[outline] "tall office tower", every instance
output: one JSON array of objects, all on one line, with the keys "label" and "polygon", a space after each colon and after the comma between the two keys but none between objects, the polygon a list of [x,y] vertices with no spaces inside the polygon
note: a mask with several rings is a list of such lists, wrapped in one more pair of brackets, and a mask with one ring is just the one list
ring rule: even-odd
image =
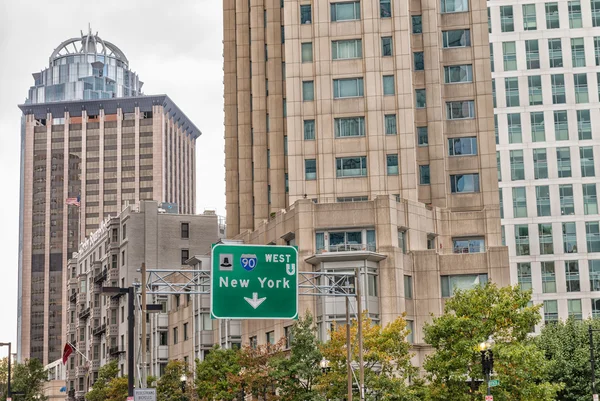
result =
[{"label": "tall office tower", "polygon": [[[366,0],[313,2],[306,0],[224,0],[225,116],[228,233],[253,243],[295,243],[300,249],[301,269],[334,271],[357,266],[367,269],[364,285],[371,288],[369,310],[375,320],[386,323],[405,311],[415,327],[415,342],[422,342],[421,326],[435,313],[441,312],[441,297],[450,296],[454,288],[465,288],[490,278],[502,284],[508,272],[506,249],[501,244],[497,175],[494,159],[492,89],[485,15],[487,4],[482,0],[427,0],[407,2],[396,0]],[[265,322],[245,322],[245,335],[276,339],[285,331]],[[316,309],[317,320],[323,327],[344,314],[323,304]],[[274,335],[263,335],[273,327]]]},{"label": "tall office tower", "polygon": [[[95,36],[85,35],[80,40],[82,47],[73,39],[65,42],[51,54],[51,67],[36,78],[36,86],[29,91],[37,97],[19,106],[23,113],[21,139],[21,189],[19,258],[18,355],[20,359],[36,357],[46,364],[61,356],[67,317],[63,313],[67,301],[65,268],[67,260],[85,237],[97,229],[100,222],[109,215],[116,216],[124,206],[146,200],[176,203],[180,213],[193,213],[195,195],[195,142],[200,132],[166,95],[126,97],[113,97],[139,94],[139,84],[128,69],[126,57],[112,45]],[[84,91],[78,91],[81,83]]]},{"label": "tall office tower", "polygon": [[509,249],[512,281],[527,289],[532,288],[534,301],[543,304],[544,322],[571,317],[578,319],[600,314],[600,236],[597,196],[598,157],[600,137],[592,128],[592,122],[600,122],[599,98],[600,32],[600,1],[590,0],[515,3],[511,1],[489,0],[488,16],[495,94],[494,101],[495,111],[498,175],[500,181],[503,234]]}]

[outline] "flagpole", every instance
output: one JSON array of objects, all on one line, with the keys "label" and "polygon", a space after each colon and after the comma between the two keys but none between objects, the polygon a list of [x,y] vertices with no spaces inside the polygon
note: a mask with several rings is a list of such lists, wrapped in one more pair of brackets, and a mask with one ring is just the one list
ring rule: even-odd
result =
[{"label": "flagpole", "polygon": [[79,354],[89,363],[90,362],[88,358],[76,347],[70,342],[68,342],[66,343],[70,346]]}]

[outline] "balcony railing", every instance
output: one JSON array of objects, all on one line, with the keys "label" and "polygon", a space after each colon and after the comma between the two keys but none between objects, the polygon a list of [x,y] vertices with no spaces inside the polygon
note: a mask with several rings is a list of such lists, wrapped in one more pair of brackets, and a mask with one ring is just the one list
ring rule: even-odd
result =
[{"label": "balcony railing", "polygon": [[79,318],[82,319],[87,319],[85,318],[89,317],[91,309],[89,308],[91,307],[87,307],[79,313]]},{"label": "balcony railing", "polygon": [[104,281],[107,277],[108,272],[106,268],[101,270],[100,269],[95,273],[94,278],[94,282],[96,283]]},{"label": "balcony railing", "polygon": [[98,326],[93,329],[93,335],[95,336],[99,336],[104,333],[106,332],[106,324],[101,324],[103,325]]},{"label": "balcony railing", "polygon": [[77,293],[74,293],[70,295],[69,299],[71,303],[76,303],[77,299]]},{"label": "balcony railing", "polygon": [[322,248],[317,250],[318,253],[329,252],[351,252],[364,251],[375,252],[377,247],[373,244],[337,244],[335,245],[331,245],[327,248]]},{"label": "balcony railing", "polygon": [[109,354],[112,355],[117,355],[125,352],[125,351],[120,349],[118,346],[114,346],[109,348]]}]

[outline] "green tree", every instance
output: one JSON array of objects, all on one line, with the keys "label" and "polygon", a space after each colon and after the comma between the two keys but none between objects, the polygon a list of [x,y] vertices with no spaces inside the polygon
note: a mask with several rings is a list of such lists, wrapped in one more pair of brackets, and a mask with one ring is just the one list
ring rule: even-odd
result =
[{"label": "green tree", "polygon": [[246,395],[250,394],[255,398],[261,401],[267,401],[278,400],[277,390],[280,386],[282,372],[279,368],[285,355],[282,348],[284,344],[283,339],[274,344],[265,344],[254,347],[243,347],[240,352],[239,357],[240,369],[237,375],[230,375],[230,380],[233,386],[240,386],[241,391]]},{"label": "green tree", "polygon": [[432,346],[436,352],[427,357],[424,364],[430,382],[429,395],[432,400],[449,400],[458,401],[483,399],[486,390],[478,345],[486,340],[491,336],[495,342],[493,349],[495,378],[500,379],[500,386],[491,389],[495,401],[539,401],[552,400],[562,385],[549,382],[547,374],[549,367],[543,353],[528,336],[531,329],[541,318],[539,311],[540,306],[529,306],[531,296],[531,292],[523,292],[517,287],[498,288],[494,283],[467,291],[457,291],[454,296],[446,301],[443,315],[433,318],[432,323],[424,325],[425,342]]},{"label": "green tree", "polygon": [[8,357],[7,357],[0,359],[0,395],[1,399],[5,399],[7,397],[8,377]]},{"label": "green tree", "polygon": [[[588,328],[590,324],[596,329],[600,329],[600,320],[592,319],[582,322],[570,319],[566,321],[545,325],[540,334],[535,340],[539,348],[545,352],[545,356],[551,362],[548,370],[550,380],[554,382],[562,382],[565,386],[558,394],[556,399],[562,401],[588,401],[592,399],[591,382],[591,372]],[[594,347],[596,356],[600,355],[600,338],[595,338]],[[600,389],[598,381],[595,386]]]},{"label": "green tree", "polygon": [[110,380],[107,386],[106,392],[106,396],[105,401],[123,401],[127,399],[128,393],[128,376],[123,376],[121,377],[116,377]]},{"label": "green tree", "polygon": [[[157,382],[157,399],[161,401],[180,401],[183,399],[191,400],[193,395],[193,383],[191,383],[191,375],[185,362],[180,360],[170,360],[165,368],[165,372]],[[182,389],[183,386],[181,380],[182,374],[189,378],[185,383],[185,387]]]},{"label": "green tree", "polygon": [[232,349],[222,349],[217,346],[215,346],[202,362],[196,359],[196,373],[195,386],[198,397],[202,400],[218,400],[229,401],[238,397],[242,391],[239,382],[232,382],[230,378],[239,375],[240,369],[239,359],[241,351]]},{"label": "green tree", "polygon": [[[373,323],[365,312],[363,319],[363,358],[365,365],[365,399],[370,400],[417,400],[416,396],[407,384],[410,377],[414,376],[417,372],[416,368],[412,366],[410,348],[406,338],[409,332],[403,315],[384,327]],[[346,399],[347,385],[346,327],[342,325],[336,325],[330,334],[331,338],[329,342],[323,344],[321,348],[323,355],[329,362],[330,370],[320,379],[320,388],[325,394],[327,399]],[[352,319],[350,330],[352,350],[351,357],[353,361],[358,361],[357,321]],[[358,368],[353,369],[357,378],[359,376]],[[353,396],[358,399],[358,392]]]},{"label": "green tree", "polygon": [[320,393],[316,390],[315,385],[318,379],[322,374],[320,363],[322,356],[316,336],[316,328],[311,314],[308,311],[303,318],[299,318],[297,322],[291,327],[290,336],[290,352],[288,358],[281,359],[277,368],[280,372],[279,376],[280,386],[279,393],[284,401],[311,401],[324,399]]},{"label": "green tree", "polygon": [[11,374],[12,378],[11,385],[11,390],[14,392],[20,392],[24,394],[18,399],[21,401],[35,401],[39,400],[43,401],[47,399],[43,394],[43,385],[47,378],[47,373],[39,359],[26,359],[25,362],[21,364],[14,364]]},{"label": "green tree", "polygon": [[98,375],[98,379],[94,383],[90,391],[86,394],[85,398],[89,401],[105,401],[108,395],[108,390],[110,382],[118,376],[118,365],[117,360],[112,360],[107,364],[103,366],[99,369]]}]

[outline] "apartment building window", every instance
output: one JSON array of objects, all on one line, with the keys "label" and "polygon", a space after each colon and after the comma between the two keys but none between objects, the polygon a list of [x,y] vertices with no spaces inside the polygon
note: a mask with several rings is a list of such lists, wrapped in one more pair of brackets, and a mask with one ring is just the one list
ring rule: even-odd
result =
[{"label": "apartment building window", "polygon": [[386,156],[387,174],[388,175],[398,175],[398,155],[396,154],[389,154]]},{"label": "apartment building window", "polygon": [[421,109],[426,108],[426,90],[424,89],[416,89],[415,92],[415,106],[417,109]]},{"label": "apartment building window", "polygon": [[419,168],[419,173],[420,185],[430,185],[430,165],[420,165]]},{"label": "apartment building window", "polygon": [[316,180],[317,174],[316,163],[316,159],[306,159],[305,162],[305,180],[309,181],[312,180]]},{"label": "apartment building window", "polygon": [[536,38],[531,40],[526,40],[525,43],[526,55],[526,59],[527,69],[540,69],[539,41]]},{"label": "apartment building window", "polygon": [[349,40],[344,40],[332,41],[332,60],[342,60],[351,59],[362,58],[362,39],[351,39]]},{"label": "apartment building window", "polygon": [[388,76],[383,76],[383,94],[386,95],[394,95],[395,93],[395,83],[394,76],[392,75],[386,75]]},{"label": "apartment building window", "polygon": [[487,7],[487,11],[488,29],[488,33],[492,33],[492,27],[491,14],[490,7]]},{"label": "apartment building window", "polygon": [[[588,260],[589,275],[590,281],[590,291],[600,291],[600,260]],[[593,317],[600,317],[600,303],[597,303],[595,312],[598,314]],[[600,301],[600,300],[595,300],[596,302]]]},{"label": "apartment building window", "polygon": [[562,104],[566,103],[566,95],[564,81],[564,74],[551,74],[551,80],[552,94],[553,104]]},{"label": "apartment building window", "polygon": [[563,67],[562,47],[561,38],[556,38],[554,39],[548,39],[549,55],[549,60],[550,68],[558,68]]},{"label": "apartment building window", "polygon": [[392,37],[383,37],[381,38],[382,48],[382,56],[392,56],[393,51],[392,42]]},{"label": "apartment building window", "polygon": [[405,254],[406,254],[408,249],[407,246],[407,240],[406,242],[407,236],[407,231],[405,230],[398,230],[398,241],[399,247],[404,255]]},{"label": "apartment building window", "polygon": [[464,156],[477,155],[477,137],[461,137],[459,138],[452,138],[448,139],[448,151],[450,156]]},{"label": "apartment building window", "polygon": [[417,127],[418,146],[428,146],[428,128],[426,127]]},{"label": "apartment building window", "polygon": [[532,142],[541,142],[545,141],[545,129],[544,112],[531,112],[530,115],[531,132]]},{"label": "apartment building window", "polygon": [[304,131],[304,139],[307,140],[315,140],[315,120],[304,120],[304,127],[303,125]]},{"label": "apartment building window", "polygon": [[586,63],[585,61],[585,57],[584,38],[571,38],[572,61],[573,67],[585,67]]},{"label": "apartment building window", "polygon": [[586,222],[586,231],[587,253],[595,253],[600,252],[600,222]]},{"label": "apartment building window", "polygon": [[[542,224],[538,224],[539,237],[540,255],[553,254],[553,246],[552,227],[552,223],[544,223]],[[554,272],[554,267],[552,264],[552,272]]]},{"label": "apartment building window", "polygon": [[584,207],[584,214],[587,215],[598,214],[598,209],[596,187],[596,183],[590,184],[582,184],[583,195]]},{"label": "apartment building window", "polygon": [[578,136],[579,140],[585,140],[592,139],[591,120],[590,114],[590,110],[576,110],[577,116]]},{"label": "apartment building window", "polygon": [[576,103],[588,103],[589,101],[588,89],[587,80],[587,73],[582,73],[580,74],[573,74],[575,94]]},{"label": "apartment building window", "polygon": [[188,327],[188,323],[184,323],[183,325],[183,329],[184,341],[187,341],[189,338]]},{"label": "apartment building window", "polygon": [[359,177],[367,175],[367,157],[346,157],[344,158],[336,158],[336,177],[340,178],[345,177]]},{"label": "apartment building window", "polygon": [[472,70],[472,65],[467,65],[444,66],[445,84],[460,83],[465,83],[472,82],[473,77]]},{"label": "apartment building window", "polygon": [[559,20],[558,3],[553,2],[551,3],[545,3],[546,19],[546,29],[556,29],[560,28]]},{"label": "apartment building window", "polygon": [[576,225],[574,222],[568,222],[562,223],[563,239],[563,248],[565,253],[577,253]]},{"label": "apartment building window", "polygon": [[574,207],[573,188],[571,184],[565,184],[563,185],[559,185],[559,195],[561,211],[561,215],[574,215]]},{"label": "apartment building window", "polygon": [[536,30],[537,28],[536,11],[535,4],[525,4],[522,6],[523,14],[523,22],[524,30]]},{"label": "apartment building window", "polygon": [[351,137],[361,136],[365,136],[365,121],[364,117],[347,117],[343,118],[334,118],[335,136],[336,138]]},{"label": "apartment building window", "polygon": [[515,232],[516,254],[517,256],[530,255],[529,235],[528,224],[519,224],[514,227]]},{"label": "apartment building window", "polygon": [[380,17],[383,18],[387,18],[391,17],[392,12],[391,7],[391,0],[380,0]]},{"label": "apartment building window", "polygon": [[441,12],[444,13],[464,12],[469,11],[468,0],[441,0]]},{"label": "apartment building window", "polygon": [[118,255],[111,255],[111,267],[112,269],[116,269],[118,266]]},{"label": "apartment building window", "polygon": [[557,141],[564,140],[569,140],[568,125],[568,120],[567,111],[554,111],[553,114],[554,118],[555,138]]},{"label": "apartment building window", "polygon": [[415,34],[421,34],[422,32],[422,16],[420,15],[414,15],[411,17],[412,27],[412,33]]},{"label": "apartment building window", "polygon": [[190,258],[189,254],[189,250],[187,249],[182,249],[181,252],[181,264],[184,265],[185,265],[187,260]]},{"label": "apartment building window", "polygon": [[501,32],[514,32],[514,23],[513,8],[510,4],[509,6],[500,6],[501,28]]},{"label": "apartment building window", "polygon": [[479,182],[479,173],[473,173],[471,174],[464,174],[450,175],[451,193],[478,193],[480,189]]},{"label": "apartment building window", "polygon": [[527,217],[527,210],[526,191],[525,187],[512,187],[513,213],[514,218]]},{"label": "apartment building window", "polygon": [[568,147],[556,148],[557,154],[557,159],[558,177],[561,178],[572,177],[571,171],[571,167],[570,148]]},{"label": "apartment building window", "polygon": [[301,44],[301,60],[303,63],[308,62],[313,62],[313,49],[312,42],[306,42]]},{"label": "apartment building window", "polygon": [[565,261],[565,268],[566,284],[567,292],[580,292],[580,276],[578,264],[578,261]]},{"label": "apartment building window", "polygon": [[189,223],[181,223],[181,238],[184,239],[189,239]]},{"label": "apartment building window", "polygon": [[542,148],[533,149],[534,174],[534,179],[548,179],[548,171],[547,154],[546,149]]},{"label": "apartment building window", "polygon": [[363,78],[348,78],[346,79],[334,79],[333,82],[334,99],[348,98],[355,97],[362,97],[364,94]]},{"label": "apartment building window", "polygon": [[414,68],[415,71],[424,71],[424,52],[414,52],[413,54]]},{"label": "apartment building window", "polygon": [[600,317],[600,299],[591,299],[592,307],[592,318],[594,318],[595,319]]},{"label": "apartment building window", "polygon": [[173,343],[174,345],[178,343],[178,327],[174,327],[173,330]]},{"label": "apartment building window", "polygon": [[531,265],[528,261],[523,263],[517,263],[518,283],[519,286],[522,291],[527,291],[532,289],[532,282]]},{"label": "apartment building window", "polygon": [[549,191],[549,186],[536,186],[536,197],[537,215],[540,217],[547,216],[551,216],[550,198]]},{"label": "apartment building window", "polygon": [[595,175],[594,159],[593,152],[593,147],[589,146],[585,147],[580,147],[580,159],[581,173],[582,177],[594,177]]},{"label": "apartment building window", "polygon": [[121,266],[125,266],[126,262],[125,254],[126,255],[125,250],[124,249],[121,253]]},{"label": "apartment building window", "polygon": [[502,181],[501,164],[501,159],[500,152],[496,150],[497,171],[498,173],[497,175],[499,183],[500,182]]},{"label": "apartment building window", "polygon": [[444,31],[442,33],[443,44],[443,48],[447,48],[466,47],[471,46],[470,33],[470,29],[460,29],[456,30]]},{"label": "apartment building window", "polygon": [[467,119],[471,119],[475,118],[475,109],[473,100],[469,100],[465,101],[458,101],[446,102],[446,111],[448,120]]},{"label": "apartment building window", "polygon": [[457,290],[467,290],[472,289],[478,286],[484,286],[488,282],[488,278],[487,274],[473,274],[471,275],[457,275],[441,276],[441,281],[442,297],[446,298],[454,295]]},{"label": "apartment building window", "polygon": [[517,65],[516,46],[515,42],[502,42],[503,50],[504,71],[513,71],[517,69]]},{"label": "apartment building window", "polygon": [[542,282],[542,293],[556,293],[556,278],[554,262],[552,261],[548,261],[546,262],[541,262]]},{"label": "apartment building window", "polygon": [[397,124],[396,117],[395,113],[390,115],[386,115],[384,116],[385,128],[385,134],[388,135],[396,135],[397,133]]},{"label": "apartment building window", "polygon": [[300,5],[301,24],[311,24],[312,22],[312,18],[311,5]]},{"label": "apartment building window", "polygon": [[600,26],[600,0],[591,0],[591,4],[592,24],[593,27],[597,27]]},{"label": "apartment building window", "polygon": [[491,72],[493,72],[495,71],[494,62],[494,50],[493,43],[491,43],[489,44],[490,54],[490,62]]},{"label": "apartment building window", "polygon": [[523,150],[511,150],[509,154],[510,155],[511,181],[524,180],[525,178],[523,157]]},{"label": "apartment building window", "polygon": [[480,237],[470,237],[468,238],[457,238],[453,239],[453,253],[457,254],[472,253],[480,253],[485,252],[485,243],[484,238]]},{"label": "apartment building window", "polygon": [[360,1],[352,1],[350,2],[339,2],[330,4],[331,20],[333,22],[348,21],[355,20],[359,20],[361,16],[360,13]]},{"label": "apartment building window", "polygon": [[314,81],[303,81],[302,86],[303,101],[314,101]]},{"label": "apartment building window", "polygon": [[581,321],[583,317],[582,316],[582,312],[581,299],[569,299],[567,300],[568,312],[568,317],[573,319],[577,321]]},{"label": "apartment building window", "polygon": [[594,37],[594,46],[595,62],[596,66],[600,66],[600,37]]},{"label": "apartment building window", "polygon": [[581,5],[579,0],[574,1],[569,1],[568,3],[569,25],[571,29],[578,28],[582,28],[582,24]]},{"label": "apartment building window", "polygon": [[[512,113],[508,114],[507,113],[508,133],[509,143],[522,143],[522,134],[521,117],[519,113]],[[518,93],[517,98],[518,100]]]},{"label": "apartment building window", "polygon": [[492,78],[492,93],[493,107],[496,108],[497,106],[496,89],[496,85],[495,78]]},{"label": "apartment building window", "polygon": [[558,304],[556,300],[543,300],[544,318],[544,324],[550,324],[558,322]]}]

